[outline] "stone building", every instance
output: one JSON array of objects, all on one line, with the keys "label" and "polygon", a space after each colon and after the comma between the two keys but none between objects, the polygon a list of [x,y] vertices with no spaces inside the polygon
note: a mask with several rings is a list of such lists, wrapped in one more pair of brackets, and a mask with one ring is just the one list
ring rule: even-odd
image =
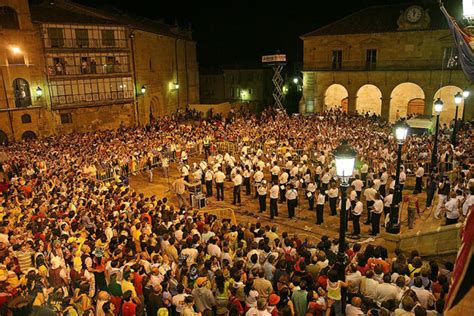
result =
[{"label": "stone building", "polygon": [[[303,82],[303,97],[300,103],[300,113],[312,113],[338,106],[347,111],[368,112],[380,114],[392,122],[397,118],[416,113],[431,115],[433,111],[433,101],[439,97],[444,103],[444,108],[440,117],[441,123],[447,123],[453,119],[455,110],[454,94],[465,89],[471,90],[471,99],[474,92],[472,84],[465,77],[457,62],[457,56],[452,37],[444,17],[436,6],[428,8],[415,5],[401,5],[400,4],[369,7],[302,36],[304,45]],[[459,107],[459,118],[464,114],[465,119],[471,119],[473,115],[472,106],[467,106],[464,113],[464,104],[474,103],[469,97]]]},{"label": "stone building", "polygon": [[268,68],[233,66],[226,66],[218,70],[205,70],[200,72],[200,87],[201,103],[217,103],[221,102],[240,103],[248,103],[265,106],[272,103],[272,93],[273,89],[272,82],[272,70]]},{"label": "stone building", "polygon": [[0,140],[16,139],[103,128],[114,128],[121,125],[147,124],[152,116],[161,116],[186,108],[189,103],[195,103],[199,97],[199,83],[195,44],[190,31],[156,21],[143,19],[137,20],[124,15],[111,14],[63,0],[49,1],[29,5],[27,0],[0,0],[0,75]]}]

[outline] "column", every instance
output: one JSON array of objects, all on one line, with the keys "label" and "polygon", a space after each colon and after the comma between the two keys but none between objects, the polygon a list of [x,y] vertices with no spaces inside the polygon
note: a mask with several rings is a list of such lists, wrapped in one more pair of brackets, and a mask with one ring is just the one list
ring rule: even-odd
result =
[{"label": "column", "polygon": [[433,107],[435,92],[436,94],[436,89],[430,89],[427,91],[425,91],[425,97],[424,114],[427,115],[432,115],[433,111]]},{"label": "column", "polygon": [[356,111],[357,93],[349,92],[348,97],[348,112],[351,113],[355,113]]},{"label": "column", "polygon": [[382,97],[381,100],[382,100],[381,113],[382,118],[386,119],[388,122],[390,119],[390,105],[391,97]]}]

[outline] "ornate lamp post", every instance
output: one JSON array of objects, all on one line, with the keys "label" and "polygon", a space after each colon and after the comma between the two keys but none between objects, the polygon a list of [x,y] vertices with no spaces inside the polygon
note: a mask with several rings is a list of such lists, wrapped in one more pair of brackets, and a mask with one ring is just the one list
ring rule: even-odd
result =
[{"label": "ornate lamp post", "polygon": [[[346,202],[347,198],[347,188],[349,185],[349,179],[352,177],[355,163],[356,154],[355,150],[351,148],[345,140],[335,149],[334,153],[336,164],[336,173],[341,181],[340,185],[342,193],[339,234],[339,246],[337,258],[338,276],[340,280],[345,281],[345,246],[346,244],[345,239],[347,220]],[[346,293],[344,289],[342,293],[341,301],[343,310],[345,310],[346,302]]]},{"label": "ornate lamp post", "polygon": [[458,91],[454,97],[455,104],[456,106],[454,123],[452,137],[452,144],[454,148],[456,145],[456,139],[458,120],[458,110],[459,106],[463,100],[463,95],[459,92]]},{"label": "ornate lamp post", "polygon": [[396,175],[395,182],[395,190],[392,201],[391,205],[390,214],[390,219],[389,224],[387,228],[387,232],[392,233],[399,233],[400,229],[398,224],[399,210],[399,203],[401,200],[402,194],[399,181],[400,174],[401,160],[402,147],[406,140],[408,133],[409,125],[404,121],[398,121],[394,126],[394,134],[398,144],[397,159]]},{"label": "ornate lamp post", "polygon": [[469,96],[470,95],[470,91],[466,89],[462,92],[462,94],[464,99],[464,103],[462,116],[461,120],[464,121],[465,115],[466,104],[466,100]]},{"label": "ornate lamp post", "polygon": [[434,108],[437,115],[436,120],[436,126],[434,143],[431,160],[431,169],[433,170],[438,167],[437,166],[437,159],[438,143],[439,123],[439,118],[442,111],[443,107],[444,104],[440,98],[436,98],[438,99],[434,102]]}]

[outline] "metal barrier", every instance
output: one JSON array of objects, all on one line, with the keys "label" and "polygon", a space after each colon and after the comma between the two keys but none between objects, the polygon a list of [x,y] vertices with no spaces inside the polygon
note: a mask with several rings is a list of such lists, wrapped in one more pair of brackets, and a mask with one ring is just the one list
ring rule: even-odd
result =
[{"label": "metal barrier", "polygon": [[230,208],[224,208],[220,209],[202,209],[197,213],[201,215],[206,213],[215,215],[220,219],[230,219],[231,224],[233,225],[237,225],[237,221],[236,219],[234,210]]}]

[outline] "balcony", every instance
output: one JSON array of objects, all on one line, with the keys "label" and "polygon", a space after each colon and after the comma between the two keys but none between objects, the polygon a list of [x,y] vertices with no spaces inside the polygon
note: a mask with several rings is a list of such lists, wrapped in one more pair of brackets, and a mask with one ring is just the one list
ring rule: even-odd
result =
[{"label": "balcony", "polygon": [[333,69],[331,61],[305,61],[303,69],[305,71],[332,71],[336,72],[353,71],[389,71],[412,70],[441,70],[443,62],[445,70],[460,70],[461,66],[458,62],[444,61],[441,59],[415,59],[411,60],[382,60],[372,63],[367,64],[365,60],[361,61],[342,61],[341,69]]},{"label": "balcony", "polygon": [[120,104],[133,102],[134,98],[133,91],[128,90],[126,91],[104,92],[90,93],[78,95],[58,96],[52,96],[52,105],[53,109],[64,108],[94,107],[115,104]]},{"label": "balcony", "polygon": [[83,76],[100,77],[106,75],[112,76],[116,74],[124,74],[130,73],[130,66],[128,65],[113,64],[85,65],[81,66],[73,65],[69,65],[62,63],[64,64],[48,65],[48,74],[53,77],[66,77],[68,78],[76,76],[85,77]]},{"label": "balcony", "polygon": [[128,49],[128,44],[126,39],[87,39],[70,39],[59,38],[55,39],[45,39],[45,45],[46,49],[57,50],[67,49],[90,50],[104,49],[113,50],[119,49],[120,50]]}]

